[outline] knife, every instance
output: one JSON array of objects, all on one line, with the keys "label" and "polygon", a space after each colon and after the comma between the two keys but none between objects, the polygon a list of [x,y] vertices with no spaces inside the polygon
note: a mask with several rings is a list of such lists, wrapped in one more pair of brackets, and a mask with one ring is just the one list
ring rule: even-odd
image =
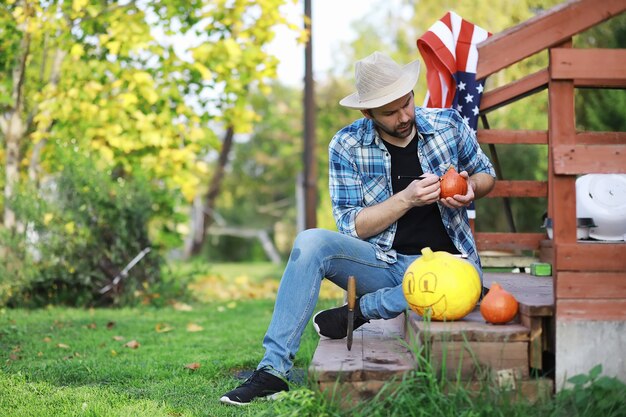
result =
[{"label": "knife", "polygon": [[347,286],[348,317],[347,338],[347,348],[350,352],[352,345],[353,337],[354,314],[356,299],[356,278],[353,276],[349,276]]}]

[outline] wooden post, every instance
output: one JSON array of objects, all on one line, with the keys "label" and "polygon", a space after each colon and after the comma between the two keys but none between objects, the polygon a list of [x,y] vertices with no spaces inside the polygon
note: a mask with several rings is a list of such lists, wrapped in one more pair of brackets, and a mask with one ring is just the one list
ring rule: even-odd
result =
[{"label": "wooden post", "polygon": [[314,90],[312,55],[312,31],[311,8],[311,0],[305,0],[304,4],[306,20],[305,21],[305,28],[309,33],[309,37],[305,47],[305,68],[304,91],[304,168],[303,187],[304,191],[305,229],[316,227],[317,189],[317,170],[315,146],[316,145],[315,134],[315,113]]}]

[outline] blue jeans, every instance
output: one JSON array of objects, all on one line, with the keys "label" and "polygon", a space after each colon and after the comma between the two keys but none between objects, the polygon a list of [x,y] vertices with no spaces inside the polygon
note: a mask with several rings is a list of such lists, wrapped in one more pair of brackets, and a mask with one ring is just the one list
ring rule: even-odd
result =
[{"label": "blue jeans", "polygon": [[322,279],[326,278],[346,290],[348,277],[352,275],[356,277],[356,291],[360,301],[361,312],[367,319],[391,319],[405,311],[408,307],[402,288],[402,282],[405,270],[419,255],[397,255],[397,262],[391,264],[377,259],[373,245],[365,241],[336,232],[323,229],[310,229],[300,233],[296,239],[280,284],[271,321],[263,341],[265,354],[257,369],[270,366],[269,372],[283,377],[287,376],[300,345],[301,336],[312,315],[317,302]]}]

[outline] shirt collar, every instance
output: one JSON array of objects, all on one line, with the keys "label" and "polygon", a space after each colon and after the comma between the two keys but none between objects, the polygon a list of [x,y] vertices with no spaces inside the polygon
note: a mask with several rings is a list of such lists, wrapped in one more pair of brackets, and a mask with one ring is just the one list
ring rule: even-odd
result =
[{"label": "shirt collar", "polygon": [[[422,134],[430,134],[434,133],[434,129],[432,125],[428,119],[423,115],[423,111],[420,107],[416,107],[415,112],[415,120],[418,132]],[[365,118],[363,118],[365,131],[363,137],[363,145],[367,146],[371,144],[375,139],[378,135],[374,124],[372,120]]]}]

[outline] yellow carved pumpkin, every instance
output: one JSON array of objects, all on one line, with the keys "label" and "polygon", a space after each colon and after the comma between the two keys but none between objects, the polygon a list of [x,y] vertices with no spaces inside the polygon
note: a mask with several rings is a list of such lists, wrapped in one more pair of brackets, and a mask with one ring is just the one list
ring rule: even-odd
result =
[{"label": "yellow carved pumpkin", "polygon": [[477,271],[471,263],[446,252],[440,251],[434,252],[429,248],[423,248],[421,257],[415,260],[406,270],[403,280],[403,289],[406,300],[413,311],[422,316],[430,315],[432,320],[443,321],[449,321],[461,319],[473,310],[480,296],[481,288],[480,278]]}]

